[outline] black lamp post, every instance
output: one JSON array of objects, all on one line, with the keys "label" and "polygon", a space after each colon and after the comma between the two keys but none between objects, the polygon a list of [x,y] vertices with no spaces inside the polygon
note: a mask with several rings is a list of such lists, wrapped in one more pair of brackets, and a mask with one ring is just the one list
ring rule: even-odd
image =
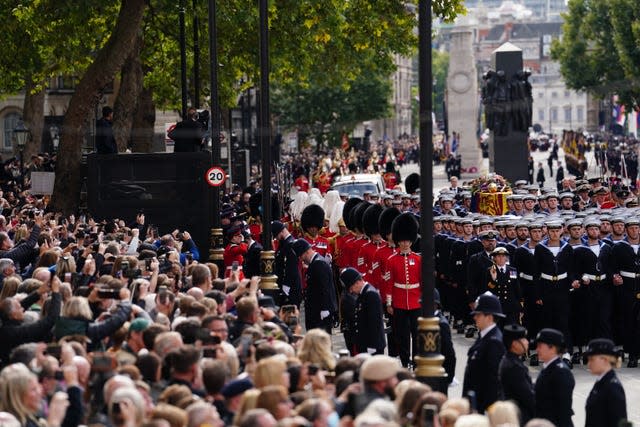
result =
[{"label": "black lamp post", "polygon": [[16,143],[19,153],[20,173],[21,191],[24,186],[24,177],[23,156],[23,152],[27,142],[30,137],[30,133],[29,129],[25,126],[23,121],[21,119],[17,124],[13,131],[14,133]]},{"label": "black lamp post", "polygon": [[435,314],[434,294],[435,270],[433,226],[433,174],[432,155],[433,151],[432,100],[433,83],[432,74],[432,55],[431,42],[432,38],[431,23],[432,18],[431,7],[431,0],[420,0],[419,5],[419,98],[420,176],[420,192],[422,211],[420,219],[421,236],[422,314],[418,321],[417,353],[415,357],[416,367],[416,376],[419,380],[428,384],[435,390],[447,393],[447,375],[442,366],[444,358],[440,353],[440,336],[439,319]]}]

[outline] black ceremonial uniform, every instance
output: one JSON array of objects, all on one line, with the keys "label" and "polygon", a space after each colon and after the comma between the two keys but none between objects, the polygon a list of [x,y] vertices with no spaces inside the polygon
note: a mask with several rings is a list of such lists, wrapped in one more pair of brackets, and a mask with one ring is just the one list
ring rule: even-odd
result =
[{"label": "black ceremonial uniform", "polygon": [[556,329],[563,333],[570,353],[571,351],[571,342],[569,332],[569,290],[574,279],[573,264],[573,248],[565,241],[560,242],[560,249],[556,257],[547,246],[547,240],[537,244],[534,253],[538,274],[538,283],[539,293],[543,302],[541,327]]},{"label": "black ceremonial uniform", "polygon": [[625,392],[613,368],[595,383],[586,401],[586,416],[585,427],[617,426],[620,420],[627,420],[626,401]]},{"label": "black ceremonial uniform", "polygon": [[250,278],[254,276],[260,276],[260,258],[263,248],[261,244],[255,241],[248,247],[248,250],[244,258],[243,272],[246,278]]},{"label": "black ceremonial uniform", "polygon": [[443,366],[448,376],[447,381],[450,385],[455,376],[455,371],[457,359],[453,345],[450,325],[446,318],[439,309],[435,314],[439,318],[440,336],[441,348],[440,352],[445,358]]},{"label": "black ceremonial uniform", "polygon": [[541,328],[540,325],[542,313],[542,307],[535,302],[541,299],[537,282],[537,268],[533,249],[529,249],[528,243],[517,248],[512,259],[512,265],[516,268],[519,273],[520,285],[522,296],[524,300],[524,312],[523,323],[527,330],[529,338],[535,337]]},{"label": "black ceremonial uniform", "polygon": [[292,245],[295,240],[291,234],[285,239],[280,241],[278,248],[275,254],[275,264],[276,274],[278,278],[278,284],[285,295],[283,304],[294,304],[299,307],[302,300],[301,278],[298,264],[298,258],[292,249]]},{"label": "black ceremonial uniform", "polygon": [[343,333],[346,347],[352,355],[356,355],[355,334],[355,319],[356,297],[348,292],[347,290],[343,290],[340,303],[341,323],[341,330]]},{"label": "black ceremonial uniform", "polygon": [[487,290],[487,282],[484,277],[484,275],[488,268],[492,266],[493,262],[489,254],[483,250],[471,256],[468,263],[467,270],[467,301],[470,302],[475,301],[478,296]]},{"label": "black ceremonial uniform", "polygon": [[555,359],[539,373],[535,383],[535,390],[536,418],[544,418],[554,423],[556,427],[573,427],[572,418],[573,413],[572,406],[572,397],[575,381],[570,369],[562,359],[559,357]]},{"label": "black ceremonial uniform", "polygon": [[535,394],[530,374],[528,369],[522,361],[520,357],[513,353],[507,352],[500,363],[499,368],[499,383],[500,387],[499,398],[502,400],[513,400],[519,407],[521,414],[521,424],[523,425],[535,415]]},{"label": "black ceremonial uniform", "polygon": [[[383,354],[386,346],[385,335],[385,330],[383,320],[382,304],[379,292],[371,285],[367,283],[357,297],[355,309],[354,322],[354,336],[356,351],[357,353]],[[369,349],[375,350],[375,352],[371,353]]]},{"label": "black ceremonial uniform", "polygon": [[467,366],[465,370],[463,388],[463,396],[467,396],[469,391],[476,392],[477,406],[478,413],[484,413],[487,407],[494,403],[498,398],[498,368],[502,358],[505,353],[505,349],[502,340],[502,333],[496,324],[484,337],[479,337],[476,341],[470,348],[468,352],[468,357]]},{"label": "black ceremonial uniform", "polygon": [[448,283],[448,270],[449,266],[448,259],[450,248],[447,241],[448,235],[442,232],[434,236],[434,250],[435,260],[436,282],[436,286],[439,290],[441,294],[443,306],[446,310],[451,310],[450,305],[451,305],[450,290]]},{"label": "black ceremonial uniform", "polygon": [[619,311],[616,323],[614,326],[614,336],[617,343],[623,342],[624,346],[624,350],[629,353],[630,362],[637,359],[640,354],[640,332],[638,315],[640,315],[640,257],[637,252],[626,240],[617,242],[613,247],[611,257],[613,266],[613,272],[622,276],[623,284],[615,287],[614,292],[618,303]]},{"label": "black ceremonial uniform", "polygon": [[467,270],[468,258],[467,249],[469,242],[461,239],[457,239],[452,243],[449,257],[449,268],[451,281],[449,291],[449,306],[447,307],[455,317],[456,322],[470,323],[469,312],[469,307],[467,303],[466,291],[467,287]]},{"label": "black ceremonial uniform", "polygon": [[[304,293],[305,307],[305,324],[307,331],[314,328],[322,328],[330,334],[333,323],[333,318],[337,311],[337,304],[332,270],[330,265],[326,258],[317,253],[313,257],[308,267],[306,274],[306,280],[307,286]],[[328,316],[321,318],[321,311],[329,312]]]},{"label": "black ceremonial uniform", "polygon": [[[594,338],[612,338],[612,312],[613,296],[612,273],[609,269],[612,247],[600,240],[598,245],[591,248],[587,243],[574,249],[575,275],[581,282],[581,287],[573,292],[580,291],[584,293],[584,300],[582,306],[574,307],[577,311],[576,318],[580,323],[574,332],[578,332],[578,341],[573,344],[584,345]],[[589,278],[589,285],[584,285],[583,278]]]},{"label": "black ceremonial uniform", "polygon": [[515,323],[520,324],[519,317],[521,310],[520,302],[521,294],[517,269],[505,264],[503,273],[500,268],[496,266],[496,281],[493,280],[490,273],[491,267],[485,271],[484,278],[488,290],[499,298],[503,311],[506,317],[502,325]]}]

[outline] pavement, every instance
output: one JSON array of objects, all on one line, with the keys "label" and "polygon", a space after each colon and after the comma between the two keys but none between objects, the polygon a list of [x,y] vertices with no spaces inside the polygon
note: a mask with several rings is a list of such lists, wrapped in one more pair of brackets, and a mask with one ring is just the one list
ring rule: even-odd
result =
[{"label": "pavement", "polygon": [[[575,365],[572,372],[576,383],[573,395],[573,422],[575,426],[583,426],[585,422],[585,408],[586,400],[595,382],[596,378],[588,372],[586,365]],[[640,406],[632,403],[640,401],[640,368],[626,368],[626,364],[622,363],[624,367],[617,370],[617,374],[625,389],[627,402],[627,410],[629,421],[636,425],[640,425]],[[457,361],[455,379],[448,393],[450,397],[462,397],[462,384],[467,358],[467,352],[475,340],[453,332],[453,340]],[[434,191],[437,195],[439,190],[448,186],[448,181],[444,169],[444,165],[438,165],[433,167],[433,183]],[[536,167],[534,177],[537,172],[537,165],[540,161],[546,169],[547,185],[554,181],[549,176],[549,172],[546,161],[550,152],[534,152],[533,156]],[[342,335],[337,330],[332,337],[335,352],[345,348]],[[587,154],[588,167],[588,176],[594,176],[598,175],[592,152]],[[417,164],[404,165],[400,170],[402,178],[413,172],[419,173],[419,168]],[[529,367],[530,373],[534,381],[540,371],[541,367]],[[480,170],[488,171],[489,164],[488,159],[483,159],[483,164]],[[565,166],[564,153],[560,149],[559,154],[559,159]],[[565,167],[565,176],[569,175]]]}]

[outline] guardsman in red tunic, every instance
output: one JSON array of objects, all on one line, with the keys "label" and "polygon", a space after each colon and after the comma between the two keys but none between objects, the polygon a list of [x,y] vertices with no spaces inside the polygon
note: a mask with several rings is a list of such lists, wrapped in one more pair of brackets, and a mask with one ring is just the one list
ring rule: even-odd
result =
[{"label": "guardsman in red tunic", "polygon": [[394,189],[398,182],[397,176],[393,162],[390,161],[386,163],[386,173],[382,176],[385,184],[385,188],[389,190]]},{"label": "guardsman in red tunic", "polygon": [[332,257],[331,250],[328,239],[320,235],[319,233],[324,224],[324,209],[318,205],[308,205],[303,211],[301,215],[301,225],[303,232],[303,238],[309,242],[313,250],[321,255],[330,259]]},{"label": "guardsman in red tunic", "polygon": [[[392,238],[391,227],[394,219],[401,214],[397,208],[393,207],[388,207],[383,210],[379,218],[379,230],[382,237],[386,239],[386,245],[380,247],[375,253],[371,269],[371,282],[380,292],[382,304],[385,304],[387,300],[391,300],[392,285],[390,282],[390,274],[388,273],[387,264],[388,259],[398,251]],[[392,328],[390,326],[387,333],[387,344],[389,356],[398,357],[398,349],[397,340]],[[389,319],[388,325],[393,326],[393,314],[388,314]]]},{"label": "guardsman in red tunic", "polygon": [[305,175],[301,174],[294,180],[294,184],[298,191],[307,192],[309,191],[309,181]]},{"label": "guardsman in red tunic", "polygon": [[416,241],[418,233],[418,224],[414,215],[410,213],[403,213],[396,218],[392,225],[392,236],[398,247],[398,252],[390,257],[387,262],[387,269],[392,286],[391,295],[387,297],[387,309],[394,317],[394,331],[398,339],[399,353],[402,365],[407,367],[412,359],[412,347],[414,356],[416,353],[418,318],[421,311],[421,256],[411,251],[412,244]]},{"label": "guardsman in red tunic", "polygon": [[364,258],[360,256],[360,249],[369,241],[368,237],[364,234],[363,221],[364,212],[371,204],[367,202],[363,202],[352,210],[351,214],[354,231],[357,237],[352,241],[349,250],[351,256],[351,260],[347,266],[356,268],[362,275],[365,271]]},{"label": "guardsman in red tunic", "polygon": [[378,284],[374,282],[374,278],[372,270],[375,254],[381,247],[386,246],[386,243],[380,234],[379,225],[379,217],[383,210],[382,206],[375,204],[371,204],[366,210],[363,216],[363,226],[365,234],[369,237],[369,241],[361,247],[359,257],[363,259],[363,276],[366,281],[378,288]]},{"label": "guardsman in red tunic", "polygon": [[239,271],[239,278],[241,281],[244,277],[242,271],[242,266],[244,262],[244,257],[247,253],[248,247],[244,242],[244,238],[242,234],[243,228],[242,226],[234,226],[226,233],[230,242],[226,247],[224,251],[223,257],[225,268],[225,278],[229,278],[233,270]]}]

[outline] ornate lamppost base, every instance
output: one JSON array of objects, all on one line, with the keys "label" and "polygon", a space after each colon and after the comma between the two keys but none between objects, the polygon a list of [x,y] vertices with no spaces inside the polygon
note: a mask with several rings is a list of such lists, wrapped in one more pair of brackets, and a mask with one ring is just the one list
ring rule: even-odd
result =
[{"label": "ornate lamppost base", "polygon": [[440,352],[440,342],[441,338],[439,324],[439,317],[433,317],[427,318],[419,317],[418,322],[417,353],[414,359],[416,366],[415,374],[418,380],[430,386],[435,391],[439,391],[447,395],[448,385],[448,379],[446,371],[442,366],[444,362],[445,358]]},{"label": "ornate lamppost base", "polygon": [[260,253],[260,263],[261,279],[260,286],[261,290],[266,291],[269,293],[275,292],[279,290],[277,283],[277,277],[275,274],[275,252],[271,250],[267,250]]},{"label": "ornate lamppost base", "polygon": [[224,258],[223,237],[223,233],[222,229],[218,228],[212,228],[211,231],[210,240],[209,261],[214,263],[218,266],[219,270],[219,277],[223,277],[224,271]]}]

